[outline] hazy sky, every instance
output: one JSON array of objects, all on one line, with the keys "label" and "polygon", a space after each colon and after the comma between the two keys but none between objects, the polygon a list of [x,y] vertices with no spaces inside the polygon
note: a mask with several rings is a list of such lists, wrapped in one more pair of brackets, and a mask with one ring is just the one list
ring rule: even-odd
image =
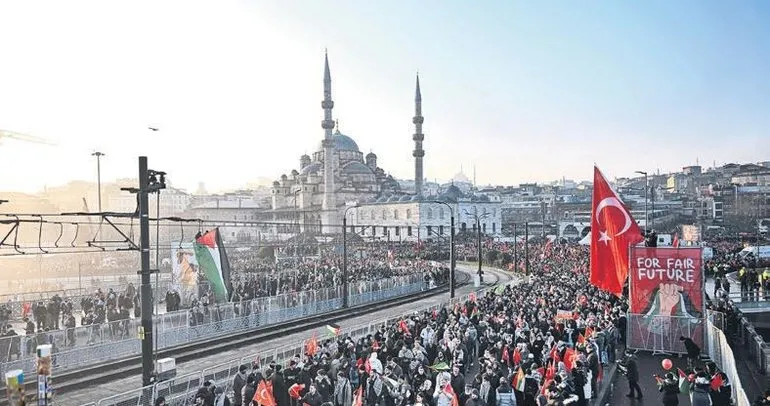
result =
[{"label": "hazy sky", "polygon": [[[376,151],[381,166],[399,178],[412,178],[414,74],[420,70],[425,118],[426,177],[442,180],[451,177],[463,163],[468,176],[475,162],[479,183],[511,184],[560,178],[589,179],[595,161],[609,177],[627,176],[635,170],[677,170],[682,164],[770,160],[770,1],[677,0],[647,1],[386,1],[287,0],[267,1],[0,1],[0,129],[24,132],[58,142],[54,147],[4,140],[0,145],[0,190],[35,190],[72,179],[95,179],[94,149],[104,151],[103,180],[136,175],[136,156],[148,154],[151,168],[167,170],[175,185],[192,189],[202,180],[210,190],[236,187],[259,177],[275,178],[297,167],[300,154],[314,152],[321,138],[323,48],[329,48],[335,110],[342,132],[355,138],[363,152]],[[149,133],[147,124],[159,125],[161,132]]]}]

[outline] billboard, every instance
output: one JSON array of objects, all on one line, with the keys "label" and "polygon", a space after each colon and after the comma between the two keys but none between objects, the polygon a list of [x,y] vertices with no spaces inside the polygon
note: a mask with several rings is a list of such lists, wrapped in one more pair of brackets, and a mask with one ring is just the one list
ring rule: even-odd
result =
[{"label": "billboard", "polygon": [[193,245],[192,243],[183,243],[177,248],[172,248],[171,259],[172,264],[171,289],[179,293],[181,300],[183,306],[189,306],[193,299],[198,298],[199,265],[197,261]]},{"label": "billboard", "polygon": [[681,225],[682,233],[682,240],[688,242],[696,242],[700,241],[701,233],[699,227],[694,225]]},{"label": "billboard", "polygon": [[630,286],[630,298],[628,344],[630,348],[673,353],[687,353],[680,339],[681,336],[692,338],[703,350],[704,320],[704,283],[701,248],[679,248],[665,247],[661,248],[631,247],[629,268]]}]

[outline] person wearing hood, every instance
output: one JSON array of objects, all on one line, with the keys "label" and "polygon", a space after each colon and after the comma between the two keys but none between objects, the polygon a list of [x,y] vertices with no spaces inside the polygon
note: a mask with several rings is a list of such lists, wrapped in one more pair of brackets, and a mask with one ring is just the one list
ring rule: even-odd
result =
[{"label": "person wearing hood", "polygon": [[333,402],[335,406],[351,406],[353,401],[352,390],[351,384],[344,371],[339,371],[338,373],[333,395]]},{"label": "person wearing hood", "polygon": [[710,390],[710,381],[706,374],[699,374],[695,380],[693,389],[691,394],[691,398],[692,406],[711,406],[712,404],[709,392]]},{"label": "person wearing hood", "polygon": [[243,403],[241,391],[247,382],[247,366],[242,364],[239,368],[239,371],[236,375],[233,380],[233,392],[234,390],[233,402],[234,406],[242,406]]},{"label": "person wearing hood", "polygon": [[275,372],[271,378],[273,395],[275,399],[277,406],[290,406],[290,398],[288,394],[288,386],[284,380],[284,376],[282,372],[282,366],[278,363],[275,367]]},{"label": "person wearing hood", "polygon": [[369,361],[372,370],[377,372],[377,373],[381,374],[384,372],[382,363],[378,358],[378,356],[377,352],[373,352],[370,354]]}]

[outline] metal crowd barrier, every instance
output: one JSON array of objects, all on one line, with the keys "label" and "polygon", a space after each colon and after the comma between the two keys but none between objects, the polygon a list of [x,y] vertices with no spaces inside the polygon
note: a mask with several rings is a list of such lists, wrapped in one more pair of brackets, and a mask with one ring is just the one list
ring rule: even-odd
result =
[{"label": "metal crowd barrier", "polygon": [[[155,316],[154,329],[158,349],[164,349],[226,334],[249,330],[262,326],[332,311],[342,307],[342,286],[338,287],[292,293],[271,297],[259,298],[246,302],[227,303],[209,306],[198,314],[189,309]],[[48,343],[54,346],[53,358],[55,371],[64,371],[76,369],[106,361],[139,355],[141,351],[140,342],[137,336],[140,319],[127,319],[107,323],[76,327],[71,329],[51,331],[29,336],[3,337],[0,341],[0,376],[9,370],[22,369],[27,377],[33,377],[35,372],[35,349],[38,344]],[[361,293],[349,295],[351,305],[363,304],[421,291],[425,286],[423,273],[391,278],[386,281],[374,281],[368,284],[358,284],[356,291]]]},{"label": "metal crowd barrier", "polygon": [[[298,342],[271,350],[255,353],[197,372],[173,378],[163,382],[108,397],[97,402],[96,406],[141,406],[145,404],[151,404],[159,396],[165,396],[166,404],[172,406],[186,406],[194,404],[192,398],[205,381],[211,381],[215,386],[225,388],[225,393],[232,395],[232,382],[241,365],[250,367],[255,363],[259,365],[267,365],[273,361],[286,366],[289,360],[298,354],[303,354],[306,340]],[[414,310],[395,316],[371,322],[363,323],[347,329],[339,335],[343,337],[351,337],[356,340],[378,331],[416,313],[429,312],[446,307],[451,308],[460,303],[465,303],[470,297],[471,293],[418,310]],[[475,295],[482,295],[497,288],[493,287],[474,292]]]},{"label": "metal crowd barrier", "polygon": [[732,397],[736,402],[736,406],[750,406],[751,404],[742,386],[735,362],[735,358],[733,352],[728,343],[724,332],[712,323],[711,318],[707,318],[706,327],[706,346],[710,358],[717,366],[722,371],[727,375],[732,385]]}]

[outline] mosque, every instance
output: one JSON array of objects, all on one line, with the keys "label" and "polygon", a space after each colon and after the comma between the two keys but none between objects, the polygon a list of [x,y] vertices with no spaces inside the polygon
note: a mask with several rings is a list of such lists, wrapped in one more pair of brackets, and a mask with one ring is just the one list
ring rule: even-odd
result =
[{"label": "mosque", "polygon": [[267,214],[276,225],[277,234],[284,235],[307,231],[314,233],[335,234],[341,232],[342,217],[347,203],[372,201],[385,196],[397,196],[401,199],[418,199],[422,192],[424,152],[422,148],[424,137],[422,133],[421,94],[418,75],[416,82],[415,113],[413,120],[416,130],[412,137],[416,145],[412,153],[415,160],[415,192],[407,194],[401,190],[398,182],[382,168],[378,164],[377,156],[370,152],[364,156],[356,142],[350,136],[340,133],[338,121],[334,120],[332,113],[334,106],[332,98],[331,79],[328,56],[326,54],[324,68],[324,97],[321,103],[324,115],[321,125],[325,135],[311,156],[304,154],[299,158],[299,170],[292,170],[289,175],[284,174],[274,182],[271,190],[272,206]]}]

